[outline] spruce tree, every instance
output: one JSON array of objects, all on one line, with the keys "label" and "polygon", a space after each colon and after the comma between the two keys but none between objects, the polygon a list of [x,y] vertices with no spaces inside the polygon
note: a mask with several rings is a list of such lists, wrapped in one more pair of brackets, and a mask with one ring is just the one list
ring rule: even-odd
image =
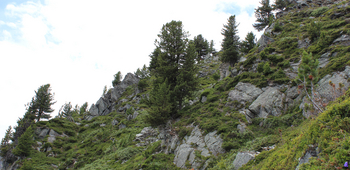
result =
[{"label": "spruce tree", "polygon": [[239,36],[237,35],[238,31],[237,29],[238,25],[236,22],[235,17],[235,15],[231,15],[233,16],[230,16],[226,25],[224,25],[224,28],[223,28],[221,33],[224,37],[222,44],[222,50],[223,52],[221,57],[221,61],[227,63],[231,63],[229,64],[234,65],[234,63],[238,62],[240,56],[239,55]]},{"label": "spruce tree", "polygon": [[46,84],[39,87],[38,91],[35,91],[36,94],[34,102],[35,109],[35,113],[37,121],[40,121],[40,119],[48,119],[52,116],[49,115],[54,111],[51,107],[52,105],[56,103],[56,102],[52,101],[54,100],[53,96],[54,96],[51,92],[50,84]]},{"label": "spruce tree", "polygon": [[247,54],[252,49],[256,46],[256,39],[254,34],[252,33],[254,32],[249,32],[246,37],[245,40],[242,41],[241,46],[241,50],[242,52]]},{"label": "spruce tree", "polygon": [[273,8],[270,5],[270,0],[261,0],[260,4],[263,5],[255,9],[255,15],[257,19],[256,22],[258,23],[253,24],[253,26],[256,30],[261,31],[265,29],[271,23],[274,18],[274,16],[272,12]]}]

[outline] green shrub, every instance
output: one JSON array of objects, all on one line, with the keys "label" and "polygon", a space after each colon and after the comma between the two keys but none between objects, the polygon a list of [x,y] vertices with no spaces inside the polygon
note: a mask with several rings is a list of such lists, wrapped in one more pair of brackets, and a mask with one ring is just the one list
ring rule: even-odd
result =
[{"label": "green shrub", "polygon": [[268,59],[267,58],[267,56],[265,51],[261,51],[263,52],[260,52],[260,56],[262,60]]},{"label": "green shrub", "polygon": [[313,42],[320,36],[321,32],[321,26],[322,26],[320,22],[311,22],[311,23],[307,25],[307,33],[311,41]]},{"label": "green shrub", "polygon": [[311,14],[311,16],[318,17],[323,14],[330,9],[326,6],[324,6],[319,8],[318,8],[314,10],[313,11]]},{"label": "green shrub", "polygon": [[275,55],[269,55],[268,58],[272,63],[276,64],[280,62],[284,61],[285,57],[284,59],[284,56],[280,55],[273,54]]},{"label": "green shrub", "polygon": [[281,25],[278,20],[277,22],[276,20],[273,30],[275,32],[279,32],[283,30]]},{"label": "green shrub", "polygon": [[267,75],[271,73],[271,69],[269,64],[270,63],[266,62],[263,67],[263,74],[266,75]]},{"label": "green shrub", "polygon": [[256,59],[256,56],[254,55],[249,56],[243,63],[243,66],[246,67],[247,67],[251,66]]},{"label": "green shrub", "polygon": [[219,81],[220,77],[219,73],[215,72],[217,73],[215,73],[212,75],[213,79],[217,81],[218,79]]},{"label": "green shrub", "polygon": [[265,64],[265,62],[260,62],[262,63],[259,63],[257,67],[257,71],[260,73],[262,73],[264,69],[263,68]]}]

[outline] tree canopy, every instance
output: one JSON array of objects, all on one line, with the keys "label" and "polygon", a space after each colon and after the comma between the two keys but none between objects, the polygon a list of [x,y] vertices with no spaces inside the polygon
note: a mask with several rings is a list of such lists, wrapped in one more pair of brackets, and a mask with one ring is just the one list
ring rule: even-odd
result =
[{"label": "tree canopy", "polygon": [[274,16],[272,12],[273,10],[272,6],[270,4],[270,0],[261,0],[260,2],[261,6],[260,6],[256,9],[255,10],[255,15],[257,19],[256,22],[258,23],[254,23],[253,26],[256,30],[261,31],[265,29],[271,23],[274,18]]},{"label": "tree canopy", "polygon": [[235,17],[235,15],[231,15],[233,16],[230,16],[227,22],[224,26],[221,33],[224,37],[222,44],[221,43],[223,54],[222,52],[221,61],[224,62],[229,63],[232,65],[237,62],[238,62],[240,56],[239,55],[239,36],[237,35],[238,31],[237,29],[238,25],[236,22]]}]

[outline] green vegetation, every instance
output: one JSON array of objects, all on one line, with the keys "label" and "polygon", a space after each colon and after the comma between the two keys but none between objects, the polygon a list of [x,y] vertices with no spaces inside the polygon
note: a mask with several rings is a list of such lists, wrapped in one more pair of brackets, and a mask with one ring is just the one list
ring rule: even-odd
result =
[{"label": "green vegetation", "polygon": [[[30,102],[24,115],[13,129],[10,126],[1,143],[1,155],[9,165],[15,162],[23,169],[174,169],[181,169],[174,165],[174,150],[169,149],[158,136],[151,136],[141,143],[139,137],[142,129],[152,126],[158,130],[166,126],[170,129],[165,134],[166,141],[177,134],[180,143],[192,132],[195,126],[199,127],[204,136],[214,131],[223,139],[222,147],[226,153],[204,157],[195,144],[191,144],[196,162],[207,169],[232,169],[234,160],[238,152],[255,151],[260,153],[240,169],[295,169],[299,163],[298,159],[304,156],[306,152],[318,150],[318,157],[312,157],[309,162],[301,165],[298,169],[332,169],[341,167],[348,158],[350,150],[349,112],[350,106],[350,90],[335,101],[331,102],[317,114],[308,119],[303,116],[303,111],[299,108],[302,98],[314,99],[316,104],[318,99],[314,92],[315,85],[319,79],[336,71],[343,71],[346,66],[350,65],[350,47],[334,40],[349,33],[350,24],[344,18],[349,17],[350,7],[338,9],[337,5],[326,7],[305,7],[294,11],[286,0],[277,0],[271,7],[266,0],[261,0],[261,6],[256,11],[258,18],[256,28],[262,30],[273,22],[273,10],[290,12],[277,20],[273,29],[276,34],[267,35],[275,40],[262,49],[254,45],[255,41],[254,33],[249,33],[243,42],[238,41],[235,16],[231,16],[223,30],[224,39],[221,52],[215,54],[204,61],[202,57],[213,50],[213,40],[208,46],[208,41],[200,34],[190,41],[181,21],[172,21],[163,25],[154,50],[150,56],[151,60],[149,68],[145,65],[136,71],[135,75],[140,78],[139,83],[128,87],[118,100],[113,103],[114,111],[104,116],[98,116],[88,120],[88,103],[74,107],[69,103],[64,104],[57,117],[46,121],[39,121],[49,113],[44,111],[38,120],[39,106],[35,96]],[[263,90],[274,86],[285,96],[291,93],[289,88],[298,86],[299,97],[293,99],[284,97],[280,99],[283,106],[280,116],[269,116],[262,118],[255,115],[241,114],[242,110],[248,109],[252,101],[227,100],[239,82],[250,83]],[[52,130],[58,134],[52,143],[52,138],[39,136],[43,129]],[[328,52],[328,64],[318,69],[318,58]],[[225,66],[222,61],[230,63],[230,76],[219,79]],[[36,95],[40,95],[42,91],[51,94],[47,85],[40,87]],[[121,73],[115,75],[114,86],[120,83]],[[239,63],[239,50],[246,60]],[[309,109],[315,109],[310,102],[304,105]],[[186,168],[193,168],[188,159],[185,164]],[[308,42],[307,37],[311,41],[301,48],[300,42]],[[118,109],[126,106],[131,107],[118,113]],[[334,17],[334,13],[340,13],[344,16]],[[301,65],[297,72],[295,65]],[[207,101],[201,101],[205,95]],[[274,145],[274,149],[265,149]],[[169,44],[177,44],[176,48]],[[221,61],[216,60],[220,56]],[[109,93],[107,89],[104,95]]]}]

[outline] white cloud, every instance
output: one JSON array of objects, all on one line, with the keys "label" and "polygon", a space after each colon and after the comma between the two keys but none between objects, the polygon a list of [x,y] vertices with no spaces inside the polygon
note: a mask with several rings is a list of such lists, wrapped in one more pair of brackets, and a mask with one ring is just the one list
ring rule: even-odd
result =
[{"label": "white cloud", "polygon": [[[70,101],[74,104],[82,104],[87,101],[91,104],[97,101],[101,94],[105,85],[110,86],[114,74],[120,70],[124,76],[127,72],[134,72],[137,68],[149,63],[149,55],[154,49],[154,42],[163,24],[175,20],[183,21],[184,29],[190,32],[191,37],[201,34],[207,39],[215,41],[215,46],[219,51],[222,38],[221,31],[228,18],[232,14],[217,10],[217,5],[233,2],[229,0],[199,1],[178,0],[174,1],[155,0],[145,1],[114,1],[106,0],[96,1],[46,0],[44,4],[37,2],[28,2],[20,4],[11,3],[6,6],[5,12],[6,20],[0,19],[0,25],[6,25],[11,29],[0,31],[0,47],[1,51],[0,76],[5,83],[0,83],[1,105],[3,110],[1,116],[7,119],[0,119],[0,138],[9,125],[15,125],[18,117],[22,117],[25,111],[24,105],[34,96],[34,91],[41,85],[50,83],[57,102],[54,107],[58,111],[61,105]],[[249,31],[254,31],[251,25],[255,20],[254,15],[249,14],[245,11],[245,7],[258,4],[258,0],[250,0],[240,1],[236,0],[232,3],[239,5],[241,10],[236,13],[237,22],[241,23],[238,29],[242,40]]]}]

